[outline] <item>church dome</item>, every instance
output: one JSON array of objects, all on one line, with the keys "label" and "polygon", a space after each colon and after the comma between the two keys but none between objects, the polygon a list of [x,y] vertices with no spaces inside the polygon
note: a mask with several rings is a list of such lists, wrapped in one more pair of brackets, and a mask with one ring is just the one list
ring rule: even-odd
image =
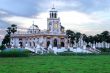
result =
[{"label": "church dome", "polygon": [[33,24],[33,25],[28,28],[30,29],[39,29],[39,27],[38,26]]},{"label": "church dome", "polygon": [[30,26],[29,30],[28,28],[28,33],[38,33],[40,30],[38,26],[33,24],[34,25]]},{"label": "church dome", "polygon": [[57,11],[54,7],[50,10],[50,12]]}]

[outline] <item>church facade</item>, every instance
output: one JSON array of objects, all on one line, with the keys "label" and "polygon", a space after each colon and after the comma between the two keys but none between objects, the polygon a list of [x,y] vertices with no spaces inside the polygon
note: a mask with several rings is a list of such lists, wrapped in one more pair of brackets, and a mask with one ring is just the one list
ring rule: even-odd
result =
[{"label": "church facade", "polygon": [[48,48],[48,47],[51,43],[52,47],[66,47],[67,45],[67,40],[66,33],[64,28],[61,24],[60,19],[61,18],[57,17],[57,12],[58,14],[57,9],[56,11],[54,7],[50,10],[49,15],[51,17],[47,18],[47,30],[44,31],[40,30],[38,26],[34,24],[28,29],[27,28],[27,32],[26,33],[22,33],[16,32],[16,33],[11,35],[11,43],[13,47],[19,47],[23,48],[27,46],[31,48],[36,48],[38,44],[46,48]]}]

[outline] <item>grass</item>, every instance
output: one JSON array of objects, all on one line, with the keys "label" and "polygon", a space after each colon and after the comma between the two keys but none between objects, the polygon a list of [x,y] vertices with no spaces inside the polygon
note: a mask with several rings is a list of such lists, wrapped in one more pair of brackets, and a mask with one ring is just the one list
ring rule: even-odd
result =
[{"label": "grass", "polygon": [[98,56],[34,56],[28,57],[8,58],[0,58],[0,73],[110,73],[110,56],[108,55],[100,55]]}]

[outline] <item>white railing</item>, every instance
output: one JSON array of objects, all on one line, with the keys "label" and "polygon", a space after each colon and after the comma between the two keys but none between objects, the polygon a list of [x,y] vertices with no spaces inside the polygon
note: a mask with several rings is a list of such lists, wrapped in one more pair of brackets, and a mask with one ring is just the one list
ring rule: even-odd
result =
[{"label": "white railing", "polygon": [[66,35],[66,33],[52,34],[54,33],[44,32],[33,33],[23,32],[17,32],[13,34],[11,34],[12,38],[14,36],[28,36],[41,35]]}]

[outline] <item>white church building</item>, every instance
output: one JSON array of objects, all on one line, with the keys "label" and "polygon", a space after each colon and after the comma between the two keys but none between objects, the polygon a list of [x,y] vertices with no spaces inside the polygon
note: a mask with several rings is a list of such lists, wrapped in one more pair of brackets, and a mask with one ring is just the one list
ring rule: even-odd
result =
[{"label": "white church building", "polygon": [[98,49],[92,48],[89,49],[84,46],[84,42],[83,44],[81,38],[79,42],[80,46],[81,47],[75,47],[77,48],[71,47],[70,48],[69,40],[66,35],[66,33],[64,28],[61,24],[59,16],[58,18],[57,15],[58,11],[53,7],[50,11],[49,14],[49,18],[47,18],[47,30],[40,30],[40,29],[37,25],[33,24],[31,25],[33,26],[29,26],[31,27],[25,30],[27,30],[26,33],[22,33],[17,31],[16,33],[12,34],[11,35],[11,47],[14,48],[23,48],[27,49],[36,53],[38,53],[39,50],[43,52],[42,53],[47,50],[47,51],[52,50],[54,51],[54,53],[67,51],[69,49],[70,51],[77,52],[84,52],[88,53],[101,52],[97,50]]},{"label": "white church building", "polygon": [[41,46],[46,47],[44,48],[48,48],[48,47],[51,43],[52,47],[66,47],[67,45],[67,39],[65,30],[63,26],[61,24],[59,16],[58,18],[57,15],[58,12],[54,7],[50,10],[49,15],[51,17],[47,18],[47,30],[43,31],[44,30],[40,30],[40,29],[37,25],[33,24],[32,25],[29,29],[28,28],[26,33],[15,32],[17,33],[11,35],[11,43],[13,47],[19,47],[23,48],[27,46],[27,47],[32,48],[36,48],[38,44]]}]

